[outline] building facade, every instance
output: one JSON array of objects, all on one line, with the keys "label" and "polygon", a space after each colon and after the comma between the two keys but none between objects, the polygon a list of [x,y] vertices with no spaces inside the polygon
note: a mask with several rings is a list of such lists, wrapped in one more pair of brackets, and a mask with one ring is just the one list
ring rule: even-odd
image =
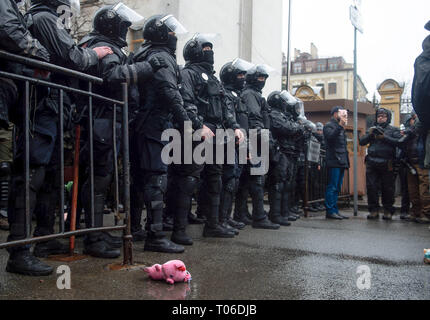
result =
[{"label": "building facade", "polygon": [[[189,33],[186,37],[178,39],[177,59],[179,64],[185,64],[182,55],[183,47],[188,39],[196,32],[205,33],[216,33],[221,35],[220,40],[215,48],[215,69],[217,73],[225,63],[238,57],[257,64],[268,64],[276,70],[268,79],[264,94],[268,95],[272,91],[281,89],[282,81],[282,24],[283,0],[121,0],[146,18],[159,13],[173,14],[187,29]],[[81,21],[82,27],[79,34],[83,34],[89,31],[91,27],[91,20],[96,10],[103,5],[117,3],[117,0],[82,0],[82,17]],[[129,33],[129,50],[134,51],[143,42],[142,31],[136,28]]]},{"label": "building facade", "polygon": [[[301,52],[296,49],[294,59],[291,63],[290,84],[289,90],[297,90],[302,86],[308,86],[312,88],[322,88],[325,95],[324,99],[329,100],[341,99],[352,100],[353,96],[354,71],[353,64],[346,63],[343,57],[319,58],[317,49],[315,45],[311,43],[311,53]],[[362,102],[367,101],[366,96],[368,92],[360,77],[358,75],[358,84],[357,86],[358,100]],[[286,82],[286,62],[284,62],[284,87]]]}]

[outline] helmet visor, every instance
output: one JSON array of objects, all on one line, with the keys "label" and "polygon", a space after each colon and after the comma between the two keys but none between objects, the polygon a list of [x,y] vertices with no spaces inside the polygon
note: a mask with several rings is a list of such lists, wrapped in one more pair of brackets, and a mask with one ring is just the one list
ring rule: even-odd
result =
[{"label": "helmet visor", "polygon": [[160,20],[160,22],[165,24],[172,32],[179,35],[188,33],[187,29],[172,15],[167,15]]},{"label": "helmet visor", "polygon": [[[288,104],[292,106],[295,106],[298,102],[299,101],[288,92],[289,91],[283,90],[280,95],[283,100]],[[299,112],[298,114],[300,114]]]},{"label": "helmet visor", "polygon": [[217,33],[197,33],[193,36],[192,40],[198,41],[199,42],[203,44],[208,43],[212,44],[212,48],[217,47],[217,48],[221,47],[222,43],[222,39],[221,34]]},{"label": "helmet visor", "polygon": [[114,11],[124,19],[128,20],[129,21],[134,25],[138,24],[143,22],[144,18],[143,16],[142,16],[138,13],[121,2],[114,6],[112,10]]},{"label": "helmet visor", "polygon": [[71,0],[70,3],[70,5],[73,15],[78,16],[80,16],[80,1],[78,0]]},{"label": "helmet visor", "polygon": [[257,72],[262,73],[266,73],[264,74],[270,75],[276,73],[276,70],[272,67],[270,65],[264,64],[259,64],[261,65],[257,65]]},{"label": "helmet visor", "polygon": [[255,66],[255,65],[245,60],[238,58],[236,58],[232,63],[232,67],[239,70],[243,72],[246,72]]},{"label": "helmet visor", "polygon": [[303,101],[296,99],[298,100],[295,107],[296,109],[296,113],[302,117],[305,118],[304,105]]}]

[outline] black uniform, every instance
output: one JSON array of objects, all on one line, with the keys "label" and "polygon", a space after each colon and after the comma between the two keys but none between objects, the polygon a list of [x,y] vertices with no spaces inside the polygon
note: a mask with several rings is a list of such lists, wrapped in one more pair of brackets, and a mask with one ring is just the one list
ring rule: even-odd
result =
[{"label": "black uniform", "polygon": [[[245,88],[241,95],[242,101],[246,106],[248,111],[249,129],[253,129],[258,132],[259,144],[264,143],[270,143],[267,141],[261,141],[262,137],[261,133],[263,129],[270,130],[270,120],[269,115],[270,109],[265,98],[262,95],[262,90],[265,85],[265,81],[269,76],[260,66],[256,66],[247,72],[246,79],[247,83]],[[241,189],[243,183],[247,183],[248,187],[252,200],[253,209],[252,214],[252,225],[254,228],[275,229],[279,229],[280,225],[271,223],[268,219],[267,215],[264,209],[264,175],[251,175],[251,167],[253,164],[249,163],[244,166],[239,188]],[[235,201],[245,208],[247,199],[243,197],[243,193],[239,192]],[[257,80],[262,77],[266,79],[263,81]],[[254,150],[258,153],[261,150]]]},{"label": "black uniform", "polygon": [[[111,48],[114,53],[106,56],[94,67],[89,70],[91,74],[104,79],[104,85],[94,85],[94,92],[119,101],[123,101],[123,91],[118,89],[122,83],[127,83],[131,93],[134,86],[140,85],[153,76],[153,67],[147,62],[128,64],[128,59],[122,49],[128,45],[124,40],[117,38],[109,38],[98,31],[94,31],[82,39],[80,45],[89,48],[107,46]],[[94,189],[94,227],[103,227],[103,211],[108,189],[112,180],[114,155],[113,150],[113,118],[114,106],[95,99],[93,107],[94,119],[93,123],[94,149]],[[105,233],[92,233],[87,237],[86,248],[89,254],[96,255],[93,249],[98,246],[97,252],[103,251],[105,257],[107,250],[113,255],[119,255],[119,251],[109,250],[111,245],[116,246],[110,241],[111,237]],[[82,199],[85,207],[87,228],[92,226],[90,214],[91,205],[89,172],[87,172],[85,181],[82,188]],[[116,127],[118,152],[120,148],[121,126],[121,110],[117,108]],[[82,147],[82,159],[86,164],[87,171],[89,169],[88,154],[88,147]],[[130,110],[138,101],[131,101],[134,95],[130,94]]]},{"label": "black uniform", "polygon": [[[222,129],[224,121],[222,89],[221,85],[217,78],[214,76],[213,65],[206,62],[199,62],[197,63],[188,63],[182,71],[182,89],[181,91],[184,101],[185,108],[189,115],[194,130],[200,129],[205,125],[215,133],[216,129]],[[220,196],[222,184],[221,178],[222,174],[222,165],[214,163],[201,165],[193,163],[194,164],[172,165],[173,180],[182,182],[184,195],[184,199],[179,199],[179,195],[177,194],[178,199],[176,207],[181,210],[181,214],[187,214],[189,209],[190,199],[197,185],[199,179],[202,178],[199,195],[199,210],[205,213],[207,219],[205,227],[205,235],[210,236],[210,229],[219,231],[219,214]],[[213,155],[216,156],[216,144],[213,144]],[[224,233],[226,236],[231,237],[233,234]]]},{"label": "black uniform", "polygon": [[[145,245],[145,250],[158,251],[156,246],[150,244],[164,238],[163,228],[163,201],[167,186],[167,164],[163,163],[161,156],[162,149],[168,142],[160,140],[164,130],[172,128],[174,123],[178,127],[183,126],[184,121],[190,121],[184,109],[182,97],[179,91],[180,75],[174,52],[165,46],[152,45],[148,43],[143,45],[134,58],[135,62],[146,61],[154,57],[162,57],[167,63],[167,68],[159,70],[154,76],[153,80],[145,86],[139,86],[140,97],[139,110],[133,129],[132,147],[133,153],[132,161],[133,175],[133,187],[143,192],[143,201],[147,209],[148,217],[146,228],[148,235]],[[187,216],[180,216],[181,222],[176,224],[176,228],[185,228]],[[173,247],[182,248],[170,242],[166,249],[169,253]],[[133,231],[138,232],[139,226],[133,225]],[[134,210],[132,215],[139,214],[141,210]],[[140,218],[133,218],[137,223]],[[169,241],[165,238],[164,242]]]},{"label": "black uniform", "polygon": [[[0,48],[12,53],[24,55],[44,61],[49,63],[49,54],[45,48],[31,35],[26,26],[25,21],[18,8],[15,0],[5,0],[0,2]],[[18,90],[22,90],[22,84],[19,89],[12,80],[2,78],[0,81],[0,126],[5,129],[8,129],[9,115],[9,109],[15,104],[18,97]],[[19,64],[7,61],[0,60],[1,70],[18,74],[25,74],[31,76],[33,75],[32,70]]]},{"label": "black uniform", "polygon": [[[391,119],[391,111],[381,108],[376,112],[375,121],[375,127],[370,128],[366,134],[360,138],[360,145],[364,146],[370,144],[368,148],[368,153],[365,160],[366,164],[366,175],[368,202],[368,208],[370,213],[377,214],[379,209],[379,186],[381,186],[382,196],[382,202],[384,209],[384,217],[389,218],[394,212],[394,183],[393,164],[396,154],[396,146],[399,146],[399,140],[401,136],[399,129],[390,125]],[[385,113],[389,116],[387,122],[380,124],[377,123],[377,115],[381,112]]]},{"label": "black uniform", "polygon": [[[225,93],[224,98],[224,105],[226,109],[225,113],[230,120],[230,128],[235,129],[242,128],[246,133],[248,129],[248,117],[246,105],[241,102],[240,95],[244,87],[246,71],[238,69],[230,62],[223,66],[220,72],[220,76],[223,84]],[[245,228],[245,224],[232,219],[231,214],[234,196],[237,192],[243,165],[239,163],[239,149],[236,147],[235,160],[235,164],[225,162],[223,166],[222,184],[222,188],[220,204],[220,222],[225,227],[230,226],[237,229]],[[227,160],[227,150],[225,150],[225,160]],[[243,142],[240,147],[247,146]],[[242,75],[242,78],[238,78],[238,75]]]},{"label": "black uniform", "polygon": [[[26,56],[44,61],[49,63],[49,54],[46,49],[42,46],[38,40],[34,39],[26,27],[24,18],[21,14],[18,8],[15,0],[6,0],[0,2],[0,48],[9,52]],[[0,210],[0,220],[7,211],[10,181],[11,167],[11,162],[5,160],[12,157],[11,151],[12,147],[12,134],[9,121],[13,120],[14,116],[16,121],[16,107],[19,97],[19,92],[23,92],[24,88],[24,83],[5,78],[0,78],[0,128],[2,139],[5,157],[0,164],[0,177],[1,189],[0,208],[6,211]],[[17,74],[21,74],[33,77],[34,71],[30,68],[14,62],[4,60],[0,60],[0,70]]]},{"label": "black uniform", "polygon": [[275,91],[269,96],[268,101],[272,108],[270,113],[271,125],[271,130],[273,137],[276,141],[276,147],[271,160],[269,175],[269,191],[270,213],[269,217],[272,222],[287,226],[291,224],[288,222],[289,214],[289,197],[294,186],[293,180],[295,159],[294,156],[294,150],[292,147],[292,143],[296,138],[302,134],[302,129],[300,125],[294,121],[293,116],[290,110],[291,108],[286,101],[281,98],[280,93]]},{"label": "black uniform", "polygon": [[[33,212],[37,202],[42,206],[41,213],[37,215],[37,226],[33,235],[39,236],[52,233],[55,220],[55,212],[56,198],[53,193],[59,184],[59,174],[58,169],[59,159],[58,152],[59,142],[57,138],[58,130],[59,90],[36,87],[34,95],[32,96],[31,105],[38,107],[30,112],[32,116],[32,131],[30,135],[30,212]],[[48,51],[50,55],[50,62],[69,68],[81,71],[87,70],[98,63],[98,56],[94,50],[79,48],[66,30],[57,26],[58,15],[55,8],[44,4],[40,1],[33,1],[34,4],[26,14],[26,23],[31,33]],[[24,143],[22,116],[25,105],[23,102],[20,106],[21,121],[17,122],[18,131],[17,152],[17,157],[14,162],[13,194],[10,198],[16,200],[10,205],[9,214],[11,229],[8,240],[16,240],[25,238],[25,210],[24,206],[25,193],[23,173]],[[20,251],[25,253],[16,253],[25,260],[18,260],[19,267],[14,270],[14,255],[10,259],[12,272],[22,272],[35,275],[42,274],[49,274],[53,270],[48,266],[43,266],[38,270],[33,266],[40,265],[38,261],[25,264],[33,257],[27,254],[29,246],[13,248],[11,251]],[[63,246],[57,241],[53,240],[46,243],[40,243],[36,245],[34,253],[39,256],[50,254],[67,252],[67,246]],[[54,82],[70,86],[70,80],[64,76],[53,74],[50,79]],[[72,103],[71,98],[64,93],[64,101],[65,115],[67,115]]]}]

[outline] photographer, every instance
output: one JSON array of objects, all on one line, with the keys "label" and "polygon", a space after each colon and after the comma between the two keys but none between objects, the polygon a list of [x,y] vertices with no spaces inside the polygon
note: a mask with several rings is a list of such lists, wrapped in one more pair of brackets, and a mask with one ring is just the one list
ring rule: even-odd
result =
[{"label": "photographer", "polygon": [[323,132],[326,145],[326,163],[328,170],[328,183],[325,196],[326,214],[326,218],[338,220],[348,219],[349,218],[340,214],[337,205],[338,195],[341,189],[345,170],[349,168],[349,161],[345,129],[344,129],[348,122],[348,116],[347,111],[341,107],[334,107],[331,112],[332,119],[324,126]]},{"label": "photographer", "polygon": [[393,206],[394,202],[394,195],[395,189],[393,164],[396,154],[396,147],[400,145],[399,139],[402,137],[398,128],[391,126],[391,111],[380,107],[376,112],[374,126],[370,128],[366,134],[360,138],[360,145],[364,146],[369,144],[368,153],[365,160],[366,166],[366,182],[368,201],[368,209],[370,213],[367,218],[371,220],[379,219],[379,187],[381,187],[382,199],[384,210],[383,220],[391,220],[395,210]]}]

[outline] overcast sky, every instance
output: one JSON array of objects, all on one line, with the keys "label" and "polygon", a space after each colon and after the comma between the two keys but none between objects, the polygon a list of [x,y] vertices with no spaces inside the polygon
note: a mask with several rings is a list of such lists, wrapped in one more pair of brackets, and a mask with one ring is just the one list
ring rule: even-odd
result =
[{"label": "overcast sky", "polygon": [[[358,33],[358,73],[361,77],[369,93],[368,98],[371,100],[378,84],[389,77],[399,81],[409,83],[409,91],[413,76],[413,66],[415,58],[422,52],[422,42],[430,32],[424,29],[425,23],[430,20],[430,0],[362,0],[361,9],[363,18],[364,34]],[[291,53],[292,60],[295,47],[303,52],[309,52],[311,41],[317,46],[320,56],[343,56],[348,63],[353,63],[354,33],[349,17],[349,8],[353,0],[292,0]],[[287,38],[288,0],[284,0],[285,13],[284,26],[284,38],[283,49],[287,52]]]}]

